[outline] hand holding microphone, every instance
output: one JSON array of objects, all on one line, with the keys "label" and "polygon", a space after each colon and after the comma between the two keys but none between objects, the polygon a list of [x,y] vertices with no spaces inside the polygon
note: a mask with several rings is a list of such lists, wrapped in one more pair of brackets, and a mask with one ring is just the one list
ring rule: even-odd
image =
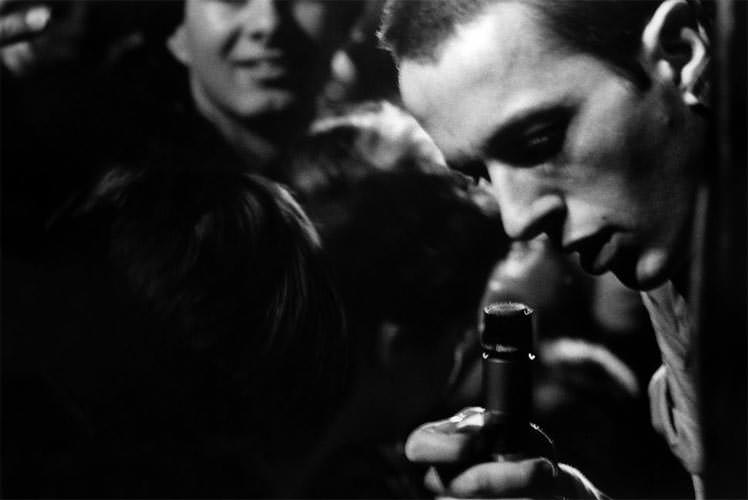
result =
[{"label": "hand holding microphone", "polygon": [[478,407],[468,408],[448,419],[423,425],[410,435],[405,448],[407,457],[413,462],[431,465],[425,477],[425,486],[440,497],[485,498],[556,498],[565,496],[577,498],[605,498],[580,473],[571,467],[557,464],[553,443],[538,427],[530,423],[532,396],[532,360],[533,330],[532,309],[520,303],[507,302],[489,305],[484,311],[485,322],[481,342],[483,346],[483,389],[485,409]]}]

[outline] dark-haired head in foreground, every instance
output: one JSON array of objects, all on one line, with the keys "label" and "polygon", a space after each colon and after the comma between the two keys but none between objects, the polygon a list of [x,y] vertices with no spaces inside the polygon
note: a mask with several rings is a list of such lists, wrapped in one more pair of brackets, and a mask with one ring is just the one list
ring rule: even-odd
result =
[{"label": "dark-haired head in foreground", "polygon": [[506,253],[508,242],[500,228],[497,210],[486,193],[461,174],[449,172],[440,161],[441,155],[413,119],[393,106],[378,103],[361,106],[350,113],[318,122],[290,177],[301,203],[317,228],[344,304],[354,365],[347,403],[333,424],[323,450],[314,484],[306,495],[361,497],[401,496],[412,494],[393,483],[395,466],[382,466],[398,454],[383,459],[383,449],[375,446],[395,442],[442,403],[458,371],[463,350],[475,341],[479,305],[491,267]]},{"label": "dark-haired head in foreground", "polygon": [[[272,436],[273,425],[266,421],[270,414],[277,421],[293,421],[293,412],[313,408],[321,416],[327,402],[332,405],[345,354],[339,305],[321,257],[317,233],[291,196],[282,188],[257,176],[224,171],[184,170],[177,173],[155,167],[129,179],[125,190],[115,185],[121,181],[113,171],[100,185],[102,198],[110,198],[119,207],[112,233],[112,260],[134,295],[153,316],[173,328],[173,342],[180,343],[224,379],[228,387],[221,389],[229,399],[237,398],[239,414],[221,416],[235,422],[238,430],[253,433],[252,425],[267,426],[259,435]],[[308,425],[315,419],[303,416]]]},{"label": "dark-haired head in foreground", "polygon": [[[317,233],[287,191],[259,177],[229,171],[217,165],[191,167],[186,161],[179,170],[154,164],[143,170],[113,169],[106,174],[75,212],[58,220],[50,264],[46,264],[43,293],[34,296],[33,318],[20,324],[35,327],[25,334],[42,339],[33,352],[41,360],[19,368],[33,374],[36,364],[54,389],[19,396],[19,387],[36,387],[19,378],[8,379],[15,395],[11,426],[15,438],[4,449],[7,493],[38,492],[43,496],[102,497],[265,497],[274,495],[282,465],[310,447],[340,401],[347,353],[340,306],[320,254]],[[38,422],[58,430],[53,442],[35,438]],[[46,409],[44,414],[23,415],[36,407]],[[27,398],[47,398],[29,407]],[[52,422],[59,413],[71,420]]]}]

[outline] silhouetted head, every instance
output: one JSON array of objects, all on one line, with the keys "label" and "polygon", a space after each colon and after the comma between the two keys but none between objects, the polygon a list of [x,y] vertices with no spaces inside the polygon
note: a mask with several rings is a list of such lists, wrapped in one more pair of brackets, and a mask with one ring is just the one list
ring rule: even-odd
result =
[{"label": "silhouetted head", "polygon": [[463,344],[476,325],[480,300],[491,268],[507,251],[508,240],[500,228],[498,213],[488,194],[469,179],[437,162],[442,157],[412,118],[391,105],[371,104],[317,124],[290,177],[301,202],[319,232],[345,307],[350,338],[357,360],[358,382],[369,384],[369,390],[357,389],[380,402],[377,411],[385,413],[379,432],[395,427],[402,431],[415,424],[442,398],[459,364]]}]

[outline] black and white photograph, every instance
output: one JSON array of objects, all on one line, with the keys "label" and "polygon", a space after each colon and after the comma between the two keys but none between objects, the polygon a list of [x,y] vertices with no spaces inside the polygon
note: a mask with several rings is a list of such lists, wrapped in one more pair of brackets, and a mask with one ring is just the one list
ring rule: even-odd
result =
[{"label": "black and white photograph", "polygon": [[0,498],[71,499],[448,499],[748,499],[748,0],[0,0]]}]

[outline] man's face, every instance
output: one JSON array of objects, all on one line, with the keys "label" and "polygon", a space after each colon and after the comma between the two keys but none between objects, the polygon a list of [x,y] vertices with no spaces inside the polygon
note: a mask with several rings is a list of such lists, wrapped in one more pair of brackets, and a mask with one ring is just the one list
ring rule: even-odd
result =
[{"label": "man's face", "polygon": [[181,50],[176,51],[179,57],[190,69],[192,88],[199,105],[214,108],[240,119],[250,119],[273,113],[286,111],[300,104],[307,106],[320,90],[329,72],[330,60],[335,49],[345,39],[351,16],[341,13],[341,3],[321,0],[186,0],[185,16],[180,35]]},{"label": "man's face", "polygon": [[697,174],[694,166],[703,145],[701,123],[696,124],[675,87],[657,83],[642,91],[618,71],[590,55],[565,48],[538,23],[529,7],[513,2],[498,2],[470,23],[463,26],[443,45],[435,63],[406,60],[401,63],[400,83],[404,101],[454,165],[478,158],[486,163],[506,231],[513,238],[527,239],[545,231],[567,251],[578,251],[583,268],[596,274],[611,270],[628,286],[643,289],[654,287],[669,277],[684,258]]}]

